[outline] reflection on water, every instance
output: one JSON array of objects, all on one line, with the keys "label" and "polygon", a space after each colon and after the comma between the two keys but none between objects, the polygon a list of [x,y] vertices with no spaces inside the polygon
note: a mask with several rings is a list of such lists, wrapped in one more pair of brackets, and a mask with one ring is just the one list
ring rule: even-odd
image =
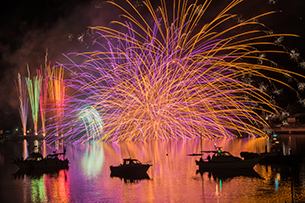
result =
[{"label": "reflection on water", "polygon": [[201,170],[197,170],[197,174],[198,172],[201,176],[205,173],[208,173],[208,177],[211,178],[211,177],[216,181],[220,180],[223,181],[229,181],[234,178],[239,177],[259,178],[261,178],[261,176],[252,168],[250,169],[217,169]]},{"label": "reflection on water", "polygon": [[[191,157],[186,154],[197,153],[201,150],[214,150],[214,143],[235,156],[239,156],[241,151],[247,151],[260,153],[265,151],[265,146],[270,144],[268,139],[222,139],[214,141],[204,140],[200,145],[200,140],[158,141],[130,143],[107,143],[72,145],[62,145],[58,143],[53,146],[46,145],[43,141],[20,140],[0,142],[0,196],[1,202],[102,202],[251,202],[305,202],[305,167],[304,163],[294,165],[258,164],[254,166],[253,170],[229,170],[197,171],[198,167],[194,162],[200,157]],[[70,160],[69,170],[52,171],[48,170],[21,171],[14,165],[10,164],[10,158],[24,156],[33,150],[35,144],[39,145],[44,155],[51,153],[56,149],[60,151],[66,150],[66,157]],[[152,165],[143,177],[115,177],[110,174],[110,166],[120,164],[123,158],[131,157]],[[305,136],[292,137],[288,135],[279,138],[285,148],[291,147],[293,154],[304,154]],[[16,195],[10,195],[12,190],[16,191]]]},{"label": "reflection on water", "polygon": [[104,156],[103,147],[102,145],[92,144],[87,144],[85,145],[81,146],[85,148],[85,153],[81,159],[82,167],[83,170],[86,174],[87,178],[93,178],[95,177],[101,172],[103,163],[104,161]]},{"label": "reflection on water", "polygon": [[[15,173],[13,175],[14,181],[21,180],[23,184],[27,185],[29,187],[23,187],[23,196],[25,197],[30,196],[31,202],[69,202],[70,197],[69,190],[68,173],[66,169],[59,170],[43,169],[38,170],[36,169],[32,170],[26,169],[24,170],[20,169]],[[24,198],[23,202],[27,202],[29,198]]]},{"label": "reflection on water", "polygon": [[112,178],[119,178],[125,182],[123,183],[139,183],[141,180],[150,179],[149,175],[147,173],[133,174],[129,174],[125,175],[121,174],[120,175],[116,174],[115,175],[111,173],[110,176]]},{"label": "reflection on water", "polygon": [[23,154],[23,159],[25,159],[28,155],[28,148],[27,150],[28,146],[27,145],[28,143],[26,139],[24,139],[23,142],[23,151],[22,156]]}]

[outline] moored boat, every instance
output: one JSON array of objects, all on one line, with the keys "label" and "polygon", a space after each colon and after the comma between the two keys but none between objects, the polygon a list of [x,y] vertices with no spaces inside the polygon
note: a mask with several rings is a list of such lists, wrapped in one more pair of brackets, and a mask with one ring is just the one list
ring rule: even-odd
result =
[{"label": "moored boat", "polygon": [[115,176],[118,175],[135,174],[145,174],[151,165],[149,164],[142,164],[139,160],[130,158],[126,158],[128,159],[123,159],[123,164],[121,164],[117,166],[110,166],[111,174]]},{"label": "moored boat", "polygon": [[284,150],[277,138],[277,135],[273,135],[273,138],[271,147],[269,152],[267,152],[267,145],[265,148],[265,152],[261,153],[248,152],[246,151],[240,153],[240,156],[244,158],[246,160],[258,157],[262,158],[259,162],[259,164],[267,165],[271,164],[290,165],[298,164],[298,163],[302,162],[302,156],[300,155],[293,155],[290,148],[289,149],[288,153],[284,153]]},{"label": "moored boat", "polygon": [[11,163],[17,166],[21,169],[28,168],[33,168],[31,163],[36,162],[37,162],[43,159],[43,157],[41,153],[37,152],[35,152],[31,153],[24,161],[23,157],[18,157],[14,158],[12,162]]},{"label": "moored boat", "polygon": [[[47,155],[44,159],[42,155],[42,154],[38,152],[32,152],[26,159],[20,158],[14,158],[12,162],[11,163],[17,166],[21,169],[27,169],[46,168],[66,169],[67,169],[69,164],[69,160],[66,158],[65,157],[65,152],[63,153],[56,153]],[[64,157],[61,159],[59,159],[60,154],[61,155]]]},{"label": "moored boat", "polygon": [[[216,150],[208,151],[202,151],[202,153],[204,153],[209,154],[206,160],[203,160],[201,157],[200,160],[196,160],[196,165],[200,166],[199,167],[199,170],[212,169],[248,169],[252,168],[260,161],[261,157],[258,157],[250,159],[245,159],[245,160],[239,157],[234,156],[228,152],[227,151],[223,151],[222,152],[221,147],[216,147]],[[213,153],[212,157],[209,155]]]},{"label": "moored boat", "polygon": [[32,167],[35,168],[54,168],[63,169],[67,169],[69,164],[69,160],[67,158],[63,159],[59,159],[60,154],[61,155],[64,155],[64,153],[53,153],[55,154],[50,154],[46,157],[39,161],[31,162]]}]

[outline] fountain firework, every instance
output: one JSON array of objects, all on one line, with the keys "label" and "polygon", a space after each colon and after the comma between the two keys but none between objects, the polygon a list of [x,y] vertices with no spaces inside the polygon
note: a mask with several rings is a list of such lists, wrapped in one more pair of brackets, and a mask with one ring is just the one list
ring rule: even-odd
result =
[{"label": "fountain firework", "polygon": [[42,135],[44,136],[46,135],[45,126],[46,115],[48,102],[48,89],[49,77],[48,73],[51,66],[50,67],[50,62],[47,66],[45,63],[45,72],[44,77],[43,77],[42,72],[43,74],[42,67],[40,72],[37,73],[39,73],[38,77],[43,78],[45,78],[41,81],[41,91],[39,101],[40,112],[42,127]]},{"label": "fountain firework", "polygon": [[60,120],[62,119],[64,111],[64,107],[65,89],[65,83],[63,79],[64,74],[64,70],[62,66],[56,67],[56,66],[51,69],[50,66],[47,68],[48,76],[48,89],[50,102],[51,102],[53,107],[49,110],[53,111],[54,115],[53,114],[52,119],[54,118],[56,121],[56,131],[57,137],[60,133],[58,126],[59,124],[60,126]]},{"label": "fountain firework", "polygon": [[38,133],[38,121],[39,105],[39,101],[41,86],[42,79],[41,75],[39,71],[36,72],[38,72],[37,76],[34,76],[33,79],[30,79],[30,73],[28,78],[27,76],[26,79],[26,84],[27,84],[30,101],[32,113],[32,117],[34,126],[34,134],[37,135]]},{"label": "fountain firework", "polygon": [[16,83],[16,85],[19,101],[20,106],[19,107],[19,111],[22,124],[23,130],[23,134],[24,136],[26,135],[26,131],[28,112],[28,104],[27,89],[26,82],[24,77],[21,77],[20,73],[18,73],[18,83]]},{"label": "fountain firework", "polygon": [[[96,43],[102,47],[100,51],[88,52],[80,54],[86,61],[80,65],[65,66],[74,76],[67,82],[76,92],[66,100],[65,116],[56,123],[65,134],[65,142],[84,141],[83,136],[75,136],[74,126],[86,126],[90,133],[87,137],[99,135],[99,141],[125,141],[155,139],[186,139],[200,137],[211,139],[225,137],[230,138],[243,135],[259,137],[268,135],[261,129],[269,124],[257,113],[263,111],[269,113],[276,111],[278,107],[271,101],[268,94],[249,82],[244,82],[242,78],[247,77],[260,78],[269,82],[274,86],[278,83],[289,86],[274,78],[269,77],[267,73],[279,73],[290,77],[294,75],[303,76],[280,68],[274,62],[262,57],[262,53],[288,53],[287,49],[278,50],[279,43],[274,50],[269,48],[274,45],[273,38],[284,36],[297,36],[292,34],[274,34],[269,32],[265,26],[258,22],[258,18],[274,13],[268,12],[232,25],[237,16],[227,12],[239,4],[242,0],[234,0],[210,22],[202,24],[202,18],[207,11],[211,1],[207,0],[202,4],[190,4],[186,1],[172,2],[173,21],[168,15],[165,1],[161,0],[161,5],[155,11],[150,1],[143,2],[151,14],[147,21],[134,6],[127,0],[133,12],[128,12],[125,8],[113,2],[108,2],[120,8],[124,12],[121,16],[127,19],[126,23],[114,21],[121,28],[117,29],[100,26],[92,27],[101,37]],[[101,116],[96,116],[95,112],[90,115],[93,120],[100,117],[103,121],[103,131],[95,127],[96,123],[83,118],[83,125],[78,125],[80,112],[86,112],[94,108]],[[57,139],[52,132],[46,139],[51,142]],[[260,51],[258,47],[268,47]],[[49,129],[55,126],[50,125]]]}]

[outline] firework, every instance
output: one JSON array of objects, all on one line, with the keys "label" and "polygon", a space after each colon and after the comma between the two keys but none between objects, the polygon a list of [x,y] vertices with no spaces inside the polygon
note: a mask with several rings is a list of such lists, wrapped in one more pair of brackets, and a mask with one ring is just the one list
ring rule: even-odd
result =
[{"label": "firework", "polygon": [[38,75],[33,77],[33,79],[30,79],[30,75],[29,73],[29,77],[25,77],[28,90],[30,101],[32,113],[32,117],[34,126],[34,134],[37,135],[38,133],[38,122],[39,104],[39,100],[41,87],[41,83],[42,79],[40,76],[40,74],[38,70]]},{"label": "firework", "polygon": [[[277,106],[271,102],[268,94],[258,87],[248,82],[242,82],[248,74],[253,78],[261,78],[269,82],[271,87],[276,83],[286,84],[261,72],[275,72],[288,76],[299,75],[282,69],[266,58],[266,53],[290,53],[285,49],[279,51],[280,43],[274,43],[274,38],[296,36],[291,34],[274,34],[268,31],[266,27],[258,22],[258,18],[274,13],[270,12],[247,19],[239,20],[235,25],[231,24],[239,15],[228,14],[231,9],[239,4],[242,0],[234,0],[211,21],[206,23],[202,21],[212,1],[207,0],[202,4],[190,3],[183,1],[173,2],[172,12],[173,16],[169,17],[165,1],[161,0],[161,5],[156,11],[148,0],[143,2],[150,14],[150,18],[144,18],[128,0],[132,13],[113,2],[108,2],[123,10],[122,17],[128,20],[124,23],[118,21],[112,22],[122,27],[118,29],[99,26],[90,28],[100,33],[100,41],[96,42],[102,47],[100,51],[88,52],[80,54],[86,61],[80,65],[65,66],[74,76],[67,82],[76,92],[66,100],[65,116],[61,118],[58,126],[65,133],[65,141],[83,141],[93,137],[99,137],[99,141],[125,141],[155,139],[186,139],[200,137],[212,139],[223,137],[234,137],[243,135],[256,136],[267,136],[262,127],[269,125],[259,115],[258,111],[273,112],[277,110]],[[82,125],[86,131],[82,136],[74,134]],[[54,141],[54,133],[48,136],[48,141]],[[267,47],[261,51],[256,47]],[[275,45],[277,49],[269,49]]]},{"label": "firework", "polygon": [[[104,123],[100,114],[94,107],[83,104],[85,103],[79,104],[75,103],[77,104],[73,105],[70,104],[69,108],[64,110],[70,113],[64,114],[58,122],[52,125],[48,126],[47,130],[49,130],[49,134],[52,135],[56,134],[56,131],[60,130],[61,131],[65,130],[65,133],[70,135],[69,137],[65,136],[64,139],[68,137],[67,141],[71,142],[80,143],[86,142],[91,141],[89,142],[94,142],[98,141],[103,133],[103,125]],[[61,137],[53,136],[48,136],[46,141],[53,142],[62,139]],[[56,119],[60,119],[57,116]],[[62,125],[58,125],[59,122]],[[67,122],[69,120],[72,122]]]},{"label": "firework", "polygon": [[[56,66],[51,69],[49,65],[47,68],[48,76],[48,84],[46,84],[48,87],[49,99],[52,107],[48,110],[53,111],[53,114],[52,119],[54,118],[57,122],[56,126],[60,125],[60,121],[63,116],[65,92],[65,83],[63,79],[64,74],[64,70],[62,66],[56,67]],[[60,134],[60,133],[57,126],[56,129],[57,127],[56,135]]]},{"label": "firework", "polygon": [[19,101],[20,106],[19,107],[19,111],[22,124],[23,128],[23,134],[24,136],[26,135],[26,131],[28,112],[28,104],[27,89],[26,82],[24,77],[21,77],[20,73],[18,73],[18,83],[16,83],[16,85]]},{"label": "firework", "polygon": [[49,78],[48,71],[50,68],[50,62],[48,66],[47,64],[45,67],[46,68],[45,72],[44,77],[42,75],[43,72],[41,67],[41,69],[39,73],[38,71],[39,76],[37,77],[44,78],[41,82],[41,91],[39,99],[40,114],[41,118],[42,130],[42,135],[44,136],[46,135],[45,124],[47,108],[48,100],[48,83]]}]

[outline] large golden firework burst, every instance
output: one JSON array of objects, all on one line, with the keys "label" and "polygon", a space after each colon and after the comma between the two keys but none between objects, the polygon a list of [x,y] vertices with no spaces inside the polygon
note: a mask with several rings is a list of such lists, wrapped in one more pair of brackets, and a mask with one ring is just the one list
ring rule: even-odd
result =
[{"label": "large golden firework burst", "polygon": [[[261,18],[274,12],[263,13],[246,20],[236,20],[238,15],[230,14],[231,9],[237,6],[243,0],[234,0],[217,13],[213,10],[214,18],[206,23],[204,16],[208,14],[211,0],[207,0],[203,2],[173,1],[170,7],[166,0],[161,0],[159,7],[155,8],[148,0],[143,3],[150,14],[143,16],[140,11],[130,2],[126,1],[130,9],[113,2],[109,2],[122,10],[121,18],[126,21],[113,21],[114,27],[98,26],[90,27],[100,34],[100,38],[96,41],[101,44],[101,49],[97,51],[81,53],[85,60],[84,64],[67,66],[68,70],[73,71],[74,77],[68,82],[77,91],[67,102],[64,118],[60,121],[62,130],[65,134],[66,141],[87,141],[91,139],[102,141],[123,141],[157,139],[184,139],[200,137],[212,139],[225,137],[248,136],[263,137],[267,135],[263,129],[269,124],[260,116],[261,112],[276,112],[278,108],[270,99],[269,95],[255,85],[243,79],[246,77],[261,78],[276,87],[276,83],[288,86],[289,85],[275,78],[270,77],[271,73],[282,74],[290,77],[294,75],[303,76],[281,68],[274,62],[261,55],[268,53],[286,54],[288,50],[282,46],[274,44],[274,38],[285,36],[296,37],[292,34],[275,34],[270,32],[267,27],[259,22]],[[47,138],[52,141],[57,139],[51,133]],[[102,129],[96,128],[102,124]]]}]

